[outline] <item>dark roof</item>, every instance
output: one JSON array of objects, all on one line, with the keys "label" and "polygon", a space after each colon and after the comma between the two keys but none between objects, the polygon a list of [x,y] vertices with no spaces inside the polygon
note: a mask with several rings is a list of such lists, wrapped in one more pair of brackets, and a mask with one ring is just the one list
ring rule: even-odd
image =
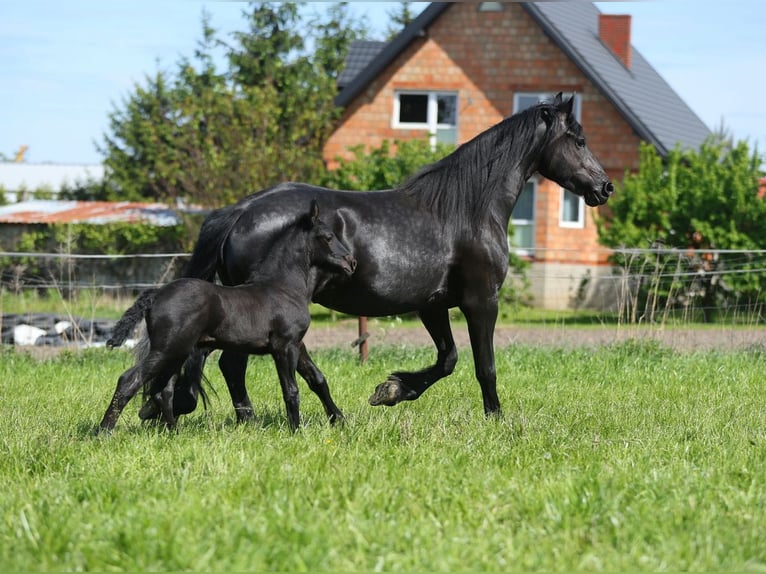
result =
[{"label": "dark roof", "polygon": [[[639,136],[655,146],[663,156],[678,143],[687,148],[697,148],[711,134],[709,129],[636,49],[632,47],[630,70],[601,41],[598,34],[598,16],[600,12],[594,4],[585,2],[526,2],[521,4],[544,31],[618,110]],[[389,44],[379,43],[377,55],[372,54],[374,47],[369,41],[365,47],[364,60],[356,54],[356,45],[352,45],[347,62],[354,62],[359,72],[352,78],[346,77],[336,100],[337,105],[346,106],[416,37],[421,36],[423,32],[451,3],[433,2],[397,36]]]},{"label": "dark roof", "polygon": [[356,40],[351,43],[348,54],[346,58],[344,68],[339,75],[337,82],[338,88],[343,89],[357,76],[361,73],[380,52],[386,46],[386,42],[380,41]]}]

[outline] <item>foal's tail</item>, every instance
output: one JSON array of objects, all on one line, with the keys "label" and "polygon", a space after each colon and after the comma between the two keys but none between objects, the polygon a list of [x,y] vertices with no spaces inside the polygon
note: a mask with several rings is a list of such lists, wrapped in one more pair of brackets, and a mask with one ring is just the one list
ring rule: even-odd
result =
[{"label": "foal's tail", "polygon": [[159,288],[150,288],[141,293],[141,294],[134,303],[123,315],[114,326],[111,337],[107,340],[106,345],[109,348],[115,348],[121,346],[125,341],[129,337],[133,334],[135,327],[144,317],[153,304]]}]

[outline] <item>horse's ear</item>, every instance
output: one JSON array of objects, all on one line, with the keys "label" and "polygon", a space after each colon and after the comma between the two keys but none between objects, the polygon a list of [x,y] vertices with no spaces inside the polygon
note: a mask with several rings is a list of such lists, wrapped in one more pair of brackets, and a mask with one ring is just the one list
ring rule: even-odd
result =
[{"label": "horse's ear", "polygon": [[316,199],[313,199],[311,203],[309,215],[312,225],[315,224],[318,217],[319,212],[318,207],[318,203]]},{"label": "horse's ear", "polygon": [[574,95],[573,95],[565,101],[562,102],[559,96],[561,96],[561,92],[557,97],[559,100],[558,106],[560,111],[568,116],[572,114],[574,102]]},{"label": "horse's ear", "polygon": [[553,105],[558,106],[562,105],[563,98],[563,94],[562,92],[558,92],[555,96],[553,100]]}]

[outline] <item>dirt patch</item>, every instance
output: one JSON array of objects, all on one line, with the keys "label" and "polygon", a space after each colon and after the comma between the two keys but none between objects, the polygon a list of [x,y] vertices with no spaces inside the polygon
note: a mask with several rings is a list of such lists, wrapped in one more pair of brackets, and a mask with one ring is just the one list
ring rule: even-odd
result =
[{"label": "dirt patch", "polygon": [[[568,348],[583,347],[594,347],[629,340],[654,340],[672,349],[680,351],[709,350],[733,350],[766,349],[766,330],[762,328],[745,328],[741,327],[677,328],[614,326],[581,327],[567,326],[504,326],[497,326],[495,333],[495,347],[501,348],[517,344]],[[426,329],[420,325],[402,324],[389,320],[369,319],[367,328],[369,350],[379,347],[433,346]],[[358,336],[358,323],[354,318],[327,325],[316,325],[311,327],[305,338],[306,345],[310,350],[333,348],[350,348]],[[30,346],[17,348],[40,360],[56,356],[64,350],[76,350],[78,347],[43,347]],[[465,348],[471,346],[465,324],[458,323],[453,326],[453,335],[458,348]]]},{"label": "dirt patch", "polygon": [[[566,348],[581,347],[593,347],[628,340],[655,340],[664,345],[679,351],[706,350],[740,350],[766,347],[766,331],[762,328],[721,327],[699,328],[678,328],[666,329],[654,327],[608,326],[582,327],[563,326],[497,326],[495,333],[495,344],[497,348],[518,344],[562,347]],[[371,348],[375,346],[433,346],[426,329],[419,325],[398,325],[391,322],[368,320],[368,344]],[[350,346],[358,337],[358,326],[355,319],[326,326],[315,326],[310,329],[305,338],[308,349],[342,347]],[[453,325],[453,336],[458,347],[468,347],[470,343],[466,325],[461,323]]]}]

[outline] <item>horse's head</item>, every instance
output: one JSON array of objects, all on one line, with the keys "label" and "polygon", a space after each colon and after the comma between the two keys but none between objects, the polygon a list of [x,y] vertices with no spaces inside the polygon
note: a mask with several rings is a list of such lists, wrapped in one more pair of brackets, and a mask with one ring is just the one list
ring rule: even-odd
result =
[{"label": "horse's head", "polygon": [[324,268],[336,272],[343,272],[347,277],[354,273],[357,263],[350,251],[339,239],[327,223],[319,218],[318,204],[316,200],[312,200],[310,211],[307,218],[309,225],[309,239],[310,263],[315,266]]},{"label": "horse's head", "polygon": [[572,113],[574,96],[563,102],[561,93],[558,93],[552,103],[539,104],[540,115],[546,126],[546,143],[539,160],[537,168],[542,175],[574,193],[583,197],[588,206],[603,205],[613,193],[614,187],[604,170],[588,148],[581,125],[577,122]]}]

